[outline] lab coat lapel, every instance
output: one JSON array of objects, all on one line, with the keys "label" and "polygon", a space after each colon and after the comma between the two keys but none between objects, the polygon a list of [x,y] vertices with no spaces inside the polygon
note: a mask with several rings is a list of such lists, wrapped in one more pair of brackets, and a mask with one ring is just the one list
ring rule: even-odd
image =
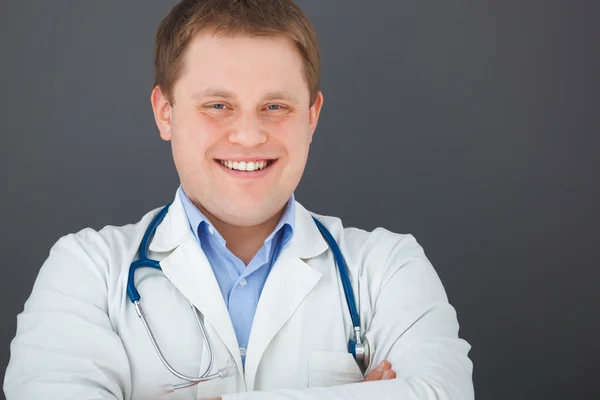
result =
[{"label": "lab coat lapel", "polygon": [[321,277],[321,273],[307,264],[304,260],[320,254],[327,249],[327,244],[322,237],[311,216],[300,204],[296,202],[296,212],[295,231],[289,246],[283,250],[270,273],[262,291],[254,318],[246,356],[245,375],[246,384],[249,391],[253,390],[257,369],[263,354],[271,341],[284,325],[292,316],[305,298],[317,284]]},{"label": "lab coat lapel", "polygon": [[202,313],[206,325],[211,325],[225,344],[238,365],[240,373],[242,373],[240,353],[232,323],[221,292],[211,267],[205,255],[192,235],[184,241],[180,246],[161,262],[162,269],[167,277],[188,300]]},{"label": "lab coat lapel", "polygon": [[227,347],[235,360],[239,370],[242,374],[242,364],[236,337],[226,305],[211,266],[191,230],[182,205],[177,195],[162,223],[159,226],[150,247],[150,252],[170,252],[160,263],[164,274],[191,303],[202,313],[206,326],[210,324]]}]

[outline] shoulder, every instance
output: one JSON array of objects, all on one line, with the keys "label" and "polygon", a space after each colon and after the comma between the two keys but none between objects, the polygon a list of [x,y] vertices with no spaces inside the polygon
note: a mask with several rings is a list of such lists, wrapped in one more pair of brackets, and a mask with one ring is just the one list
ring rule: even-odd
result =
[{"label": "shoulder", "polygon": [[384,227],[378,227],[370,231],[356,227],[344,225],[343,221],[338,217],[322,215],[310,213],[315,217],[330,231],[340,247],[347,249],[354,258],[358,258],[362,260],[366,260],[371,257],[376,257],[379,261],[383,258],[389,261],[414,258],[425,257],[424,250],[413,235],[409,233],[396,233]]},{"label": "shoulder", "polygon": [[102,273],[107,272],[111,265],[119,264],[124,259],[137,250],[145,229],[154,215],[160,210],[156,208],[148,212],[137,221],[119,226],[115,225],[107,225],[98,230],[89,227],[63,236],[50,248],[49,256],[40,272],[43,273],[44,267],[52,266],[52,272],[56,273],[57,268],[62,269],[66,272],[74,268],[81,269],[85,265],[93,264],[96,270]]},{"label": "shoulder", "polygon": [[135,223],[119,226],[106,226],[99,230],[88,228],[62,236],[52,246],[35,279],[31,294],[26,302],[25,311],[38,312],[60,304],[66,307],[88,304],[94,305],[95,309],[107,311],[107,296],[116,288],[123,271],[124,265],[128,265],[127,256],[132,257],[136,251],[146,226],[156,210],[152,210]]},{"label": "shoulder", "polygon": [[421,245],[411,233],[397,233],[383,227],[377,227],[371,231],[351,226],[345,226],[340,218],[310,213],[325,225],[335,239],[345,259],[351,274],[359,277],[361,281],[367,281],[372,289],[379,290],[389,282],[393,282],[396,287],[407,285],[416,290],[423,290],[427,292],[433,290],[443,299],[445,295],[438,275]]}]

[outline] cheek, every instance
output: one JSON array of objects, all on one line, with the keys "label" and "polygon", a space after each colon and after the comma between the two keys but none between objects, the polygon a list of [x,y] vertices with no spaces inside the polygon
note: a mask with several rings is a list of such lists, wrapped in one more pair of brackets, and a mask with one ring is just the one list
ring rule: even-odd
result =
[{"label": "cheek", "polygon": [[205,116],[189,113],[185,115],[179,116],[173,127],[172,140],[174,145],[180,148],[181,152],[188,153],[192,153],[197,157],[201,151],[209,148],[214,142],[218,140],[218,134],[223,130],[221,122],[210,119]]},{"label": "cheek", "polygon": [[310,142],[310,128],[308,118],[308,113],[305,115],[297,115],[293,117],[269,121],[268,124],[269,130],[274,133],[278,140],[282,142],[283,146],[287,148],[288,152],[295,153],[302,153]]}]

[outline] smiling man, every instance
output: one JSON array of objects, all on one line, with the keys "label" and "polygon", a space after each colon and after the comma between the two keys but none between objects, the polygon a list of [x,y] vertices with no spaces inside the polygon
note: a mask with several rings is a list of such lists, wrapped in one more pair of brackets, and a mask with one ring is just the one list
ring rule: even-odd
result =
[{"label": "smiling man", "polygon": [[170,142],[180,182],[172,204],[150,211],[136,223],[120,227],[108,226],[99,231],[88,229],[61,238],[51,250],[20,316],[4,384],[7,399],[197,399],[220,398],[227,400],[275,399],[473,399],[472,364],[467,355],[471,346],[459,337],[457,317],[433,268],[414,237],[377,229],[371,232],[343,226],[339,219],[310,213],[293,196],[303,173],[324,100],[319,88],[320,59],[316,34],[308,19],[291,0],[184,0],[174,7],[158,28],[155,57],[156,82],[150,99],[161,138]]}]

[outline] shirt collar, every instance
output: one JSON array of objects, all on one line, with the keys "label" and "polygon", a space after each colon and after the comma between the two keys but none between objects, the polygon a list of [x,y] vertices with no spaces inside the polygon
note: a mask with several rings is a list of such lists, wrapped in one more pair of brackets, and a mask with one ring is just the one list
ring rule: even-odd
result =
[{"label": "shirt collar", "polygon": [[[193,204],[180,185],[178,190],[181,201],[191,229],[197,240],[200,241],[199,232],[200,229],[209,230],[214,230],[214,235],[224,245],[225,241],[220,234],[204,214]],[[278,232],[283,229],[288,229],[289,231],[288,238],[293,233],[295,222],[295,214],[296,210],[295,199],[293,192],[285,207],[285,209],[274,231],[265,239],[265,243],[270,242]]]}]

